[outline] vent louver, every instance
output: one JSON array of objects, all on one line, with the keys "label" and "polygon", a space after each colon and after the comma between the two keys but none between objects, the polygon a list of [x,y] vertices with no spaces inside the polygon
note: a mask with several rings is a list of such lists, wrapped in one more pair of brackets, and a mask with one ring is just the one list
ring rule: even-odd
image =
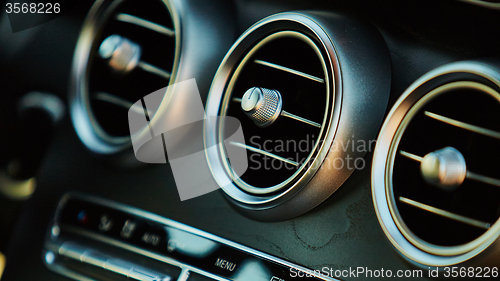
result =
[{"label": "vent louver", "polygon": [[[157,90],[168,86],[170,82],[175,80],[178,61],[178,38],[179,23],[168,1],[156,0],[130,0],[97,1],[87,16],[77,47],[74,60],[73,83],[71,91],[72,117],[79,137],[90,150],[98,154],[113,154],[130,147],[130,135],[128,121],[128,111],[137,100]],[[144,108],[136,108],[135,110],[144,112]]]},{"label": "vent louver", "polygon": [[385,123],[378,139],[372,173],[374,201],[379,219],[386,233],[405,256],[425,265],[444,266],[463,262],[480,253],[500,235],[500,160],[500,122],[500,85],[497,74],[491,68],[478,63],[456,63],[437,69],[423,77],[412,85],[396,104]]},{"label": "vent louver", "polygon": [[[229,116],[240,120],[246,143],[224,142],[233,132],[224,126],[224,119],[214,126],[206,125],[205,142],[208,147],[217,146],[219,151],[207,150],[208,163],[217,182],[232,182],[228,185],[221,185],[222,189],[245,214],[260,220],[279,220],[293,217],[309,210],[331,195],[347,178],[355,170],[337,163],[362,158],[367,151],[356,151],[350,154],[346,151],[331,149],[336,141],[339,145],[358,140],[367,141],[373,137],[381,121],[388,95],[390,71],[386,48],[378,33],[363,23],[340,15],[305,13],[296,12],[273,15],[257,23],[244,33],[231,49],[222,63],[212,85],[206,107],[208,116]],[[233,169],[226,153],[226,146],[236,146],[247,149],[248,169],[239,177]],[[360,80],[358,75],[377,76],[372,80]],[[366,63],[357,63],[361,52]],[[330,183],[324,179],[332,176],[336,179]],[[369,123],[353,121],[366,118]],[[373,101],[360,105],[359,100]],[[342,43],[334,45],[339,36]],[[327,28],[334,25],[339,30]],[[374,49],[364,48],[370,44]],[[349,32],[340,31],[345,27]],[[341,71],[340,60],[344,65]],[[377,80],[377,85],[370,83]]]}]

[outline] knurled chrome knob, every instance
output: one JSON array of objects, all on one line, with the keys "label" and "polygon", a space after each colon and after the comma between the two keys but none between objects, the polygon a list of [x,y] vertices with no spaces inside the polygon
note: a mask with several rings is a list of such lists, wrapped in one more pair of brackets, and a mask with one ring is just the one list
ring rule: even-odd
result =
[{"label": "knurled chrome knob", "polygon": [[257,87],[253,87],[246,91],[241,100],[241,107],[244,112],[250,117],[257,126],[261,127],[265,127],[270,125],[277,120],[281,113],[282,109],[282,101],[281,94],[276,90],[271,90],[264,88]]},{"label": "knurled chrome knob", "polygon": [[106,38],[101,44],[99,50],[99,55],[104,59],[108,59],[108,63],[111,68],[118,72],[126,73],[131,71],[138,65],[140,61],[141,51],[141,47],[137,44],[129,40],[118,35],[114,34]]},{"label": "knurled chrome knob", "polygon": [[467,173],[467,169],[465,160],[462,154],[456,149],[452,147],[445,147],[445,148],[429,153],[421,160],[421,173],[425,181],[430,184],[445,190],[452,191],[462,184],[466,177]]}]

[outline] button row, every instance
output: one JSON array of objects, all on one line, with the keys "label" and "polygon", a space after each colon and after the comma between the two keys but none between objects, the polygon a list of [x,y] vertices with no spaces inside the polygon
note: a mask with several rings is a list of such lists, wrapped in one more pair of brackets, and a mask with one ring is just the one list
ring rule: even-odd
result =
[{"label": "button row", "polygon": [[163,226],[130,214],[103,206],[75,200],[66,206],[60,217],[62,223],[79,227],[115,239],[155,252],[162,252],[167,246],[168,237]]}]

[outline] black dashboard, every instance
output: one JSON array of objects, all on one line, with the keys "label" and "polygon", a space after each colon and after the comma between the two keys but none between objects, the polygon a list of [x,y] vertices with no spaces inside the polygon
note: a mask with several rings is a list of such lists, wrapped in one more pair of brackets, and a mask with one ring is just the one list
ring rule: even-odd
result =
[{"label": "black dashboard", "polygon": [[[292,1],[270,0],[79,0],[63,6],[62,15],[37,26],[14,32],[5,8],[0,18],[0,83],[3,99],[0,105],[0,185],[36,180],[36,188],[23,197],[0,188],[0,251],[7,258],[2,280],[63,280],[72,279],[115,280],[122,278],[75,263],[59,240],[77,241],[82,252],[91,249],[141,264],[141,268],[162,268],[161,262],[178,266],[179,270],[160,269],[174,280],[302,280],[293,273],[326,270],[320,280],[386,280],[390,279],[435,280],[432,270],[438,268],[442,279],[456,273],[450,269],[456,266],[458,277],[498,277],[500,232],[500,168],[498,143],[500,139],[500,59],[498,48],[500,41],[500,5],[497,1],[413,0]],[[99,205],[82,209],[126,212],[154,228],[175,227],[189,233],[186,243],[199,243],[199,236],[253,255],[284,267],[266,276],[210,270],[212,265],[143,248],[116,236],[103,237],[96,228],[78,226],[61,211],[67,202],[86,206],[77,198],[85,198]],[[201,100],[190,100],[186,91],[152,108],[144,97],[160,89],[162,100],[166,89],[194,78]],[[248,171],[240,173],[235,161],[221,145],[239,130],[224,130],[234,117],[245,136],[227,143],[248,152]],[[272,140],[274,144],[305,140],[305,135],[313,135],[312,146],[296,154],[269,149],[255,141]],[[147,123],[134,133],[128,122],[136,108]],[[181,194],[179,173],[195,187],[202,185],[207,188]],[[281,163],[280,168],[252,169],[252,165],[267,158]],[[231,269],[231,258],[244,260],[226,249],[227,263],[214,256],[216,267]],[[180,167],[174,150],[198,156]],[[272,95],[278,96],[276,104],[269,105],[270,116],[256,116]],[[168,152],[168,131],[160,125],[163,119],[168,128],[197,123],[172,132],[171,148]],[[46,253],[56,254],[59,267],[70,268],[72,273],[53,269]],[[246,110],[244,102],[256,92],[261,99]],[[338,160],[357,159],[352,166],[336,165]],[[150,142],[152,151],[140,150],[135,144]],[[103,48],[107,39],[114,40],[112,53]],[[150,264],[143,257],[147,251],[156,253]],[[40,98],[29,104],[27,96],[36,92]],[[146,128],[162,130],[155,139]],[[229,117],[217,120],[211,128],[208,124],[211,117]],[[80,227],[86,231],[86,236],[69,230]],[[159,152],[153,141],[164,138]],[[54,100],[62,110],[45,105]],[[463,267],[470,275],[459,275]],[[362,274],[348,273],[362,268]]]}]

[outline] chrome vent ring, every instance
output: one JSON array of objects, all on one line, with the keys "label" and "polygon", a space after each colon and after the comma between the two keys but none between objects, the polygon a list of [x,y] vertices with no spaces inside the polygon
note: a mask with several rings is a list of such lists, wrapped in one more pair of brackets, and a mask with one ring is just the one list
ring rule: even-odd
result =
[{"label": "chrome vent ring", "polygon": [[[180,21],[174,4],[167,0],[100,0],[95,2],[85,20],[75,52],[72,71],[72,78],[69,95],[73,124],[80,139],[89,150],[97,155],[115,155],[125,151],[131,147],[128,113],[129,109],[144,113],[144,108],[134,108],[134,103],[150,93],[167,86],[176,79],[180,48]],[[144,129],[133,134],[147,133]],[[155,116],[149,116],[152,121]]]},{"label": "chrome vent ring", "polygon": [[[72,121],[79,138],[93,155],[113,165],[132,167],[151,161],[135,155],[145,151],[144,146],[138,147],[131,144],[148,143],[152,137],[148,127],[164,126],[166,122],[192,122],[194,117],[191,110],[193,103],[204,103],[218,65],[234,40],[234,20],[231,8],[215,8],[227,4],[224,0],[97,0],[87,15],[78,40],[73,60],[69,94]],[[198,92],[191,101],[190,95],[175,95],[167,94],[166,87],[194,78]],[[172,145],[177,147],[183,145],[184,136],[195,133],[193,129],[173,134]],[[133,115],[144,121],[137,125],[127,119]],[[155,97],[152,105],[145,101],[146,96]],[[207,18],[212,18],[210,24],[205,23]]]},{"label": "chrome vent ring", "polygon": [[[298,111],[301,107],[293,104],[292,100],[300,105],[313,100],[309,110],[303,109],[301,114],[307,114],[308,118],[296,117],[305,120],[316,118],[317,123],[322,123],[331,117],[332,104],[328,105],[329,101],[333,100],[333,93],[329,90],[326,64],[318,47],[310,38],[298,32],[292,31],[282,31],[271,34],[258,43],[249,51],[238,66],[229,83],[229,87],[222,101],[221,116],[230,116],[235,117],[242,121],[242,127],[246,137],[246,146],[249,152],[249,170],[239,178],[233,177],[232,180],[244,191],[255,194],[269,194],[284,189],[297,182],[297,177],[305,171],[311,165],[310,161],[317,152],[318,147],[314,143],[314,139],[318,137],[317,143],[322,143],[323,139],[321,129],[296,119],[288,118],[283,114],[282,105]],[[306,63],[318,67],[318,71],[327,82],[320,83],[307,79],[292,72],[281,70],[291,68],[263,60],[269,58],[280,59],[276,54],[284,51],[288,54],[281,61],[293,60],[300,62],[296,66],[302,66]],[[304,151],[292,148],[288,151],[276,149],[275,144],[288,142],[294,144],[302,141],[310,141]],[[257,108],[251,112],[246,112],[244,107],[246,102],[253,94],[259,97],[256,103]],[[219,139],[226,139],[224,127],[222,123],[219,129]],[[228,174],[234,175],[230,162],[226,162],[225,166]],[[262,87],[253,87],[246,91],[248,86],[262,83],[273,90]],[[222,142],[219,141],[222,158],[227,158]],[[299,80],[295,83],[291,82],[285,85],[281,82],[290,79]],[[317,98],[302,94],[307,90]],[[305,73],[294,68],[294,72]],[[282,89],[283,95],[275,89]],[[247,122],[249,118],[253,122]],[[269,146],[265,143],[274,144]]]},{"label": "chrome vent ring", "polygon": [[477,62],[461,62],[444,66],[430,72],[411,85],[396,103],[385,121],[377,142],[372,168],[372,189],[375,207],[380,224],[394,246],[407,258],[426,266],[444,266],[481,260],[482,252],[493,245],[500,235],[500,181],[497,174],[500,167],[497,145],[500,141],[500,124],[491,120],[500,120],[500,75],[496,67]]},{"label": "chrome vent ring", "polygon": [[[340,167],[338,163],[350,159],[362,159],[366,151],[350,153],[345,151],[334,151],[332,147],[335,141],[342,143],[351,138],[368,142],[376,134],[376,127],[380,125],[383,113],[389,92],[390,68],[386,47],[379,33],[369,24],[338,14],[316,14],[312,12],[293,12],[272,15],[253,25],[238,39],[224,59],[212,84],[206,107],[208,118],[229,116],[240,120],[246,143],[224,143],[231,131],[225,129],[224,117],[214,126],[205,124],[205,146],[210,147],[216,146],[217,150],[206,150],[208,161],[213,175],[231,202],[237,205],[246,215],[261,220],[279,220],[294,217],[313,208],[337,190],[355,168]],[[239,147],[247,150],[249,168],[240,176],[236,175],[226,154],[226,145]],[[367,63],[358,63],[360,52],[366,52],[363,58],[368,57]],[[369,75],[377,78],[359,81],[359,75]],[[328,183],[323,180],[336,174],[334,182]],[[371,124],[353,121],[356,115],[356,120],[367,119]],[[359,108],[359,99],[367,100],[366,104]],[[346,41],[344,28],[349,30]],[[368,44],[374,48],[365,48]]]}]

